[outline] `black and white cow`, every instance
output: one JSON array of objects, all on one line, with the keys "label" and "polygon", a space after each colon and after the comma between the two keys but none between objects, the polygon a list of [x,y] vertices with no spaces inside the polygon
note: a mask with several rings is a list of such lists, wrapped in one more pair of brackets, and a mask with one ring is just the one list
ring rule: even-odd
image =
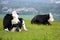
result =
[{"label": "black and white cow", "polygon": [[20,31],[21,31],[22,26],[25,31],[27,31],[27,30],[25,26],[25,23],[23,19],[24,18],[19,18],[17,12],[15,11],[13,11],[12,14],[6,14],[4,17],[3,22],[4,30],[7,31],[13,31],[13,32],[17,30]]},{"label": "black and white cow", "polygon": [[53,15],[50,13],[49,14],[41,15],[37,15],[31,20],[31,24],[35,23],[38,24],[42,24],[47,25],[45,24],[52,25],[48,22],[50,21],[54,21]]}]

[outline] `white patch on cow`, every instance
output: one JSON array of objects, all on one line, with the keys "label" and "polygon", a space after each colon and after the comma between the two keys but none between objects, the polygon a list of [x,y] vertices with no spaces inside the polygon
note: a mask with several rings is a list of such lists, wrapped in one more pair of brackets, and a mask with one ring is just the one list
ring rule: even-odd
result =
[{"label": "white patch on cow", "polygon": [[18,24],[16,23],[20,22],[18,18],[18,15],[16,11],[13,11],[12,14],[13,18],[12,21],[12,25],[14,24]]},{"label": "white patch on cow", "polygon": [[14,24],[18,24],[16,23],[20,22],[18,18],[14,18],[13,20],[12,18],[12,25]]},{"label": "white patch on cow", "polygon": [[16,11],[13,11],[12,14],[13,18],[18,18],[19,17]]},{"label": "white patch on cow", "polygon": [[49,21],[52,21],[53,23],[54,19],[53,16],[50,12],[49,15],[50,16]]},{"label": "white patch on cow", "polygon": [[13,27],[11,31],[12,32],[14,32],[16,29],[16,27]]},{"label": "white patch on cow", "polygon": [[9,31],[7,27],[6,29],[3,30],[8,31]]},{"label": "white patch on cow", "polygon": [[26,28],[24,20],[23,19],[23,24],[22,22],[23,28],[26,32],[27,30],[27,28]]}]

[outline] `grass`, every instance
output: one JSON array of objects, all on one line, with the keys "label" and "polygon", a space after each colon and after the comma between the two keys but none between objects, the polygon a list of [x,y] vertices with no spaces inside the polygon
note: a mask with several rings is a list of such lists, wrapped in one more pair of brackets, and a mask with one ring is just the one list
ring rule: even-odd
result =
[{"label": "grass", "polygon": [[23,30],[24,31],[18,32],[7,32],[3,30],[3,24],[1,23],[3,23],[1,19],[0,20],[0,40],[60,40],[60,22],[50,22],[53,24],[51,26],[45,25],[40,25],[34,24],[30,24],[30,21],[29,20],[25,20],[26,26],[28,30],[27,32]]}]

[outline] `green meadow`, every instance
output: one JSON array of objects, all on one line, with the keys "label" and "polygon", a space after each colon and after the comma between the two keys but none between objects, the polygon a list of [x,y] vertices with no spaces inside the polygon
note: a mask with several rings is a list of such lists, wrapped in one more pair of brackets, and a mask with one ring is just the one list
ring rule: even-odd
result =
[{"label": "green meadow", "polygon": [[3,21],[4,20],[0,19],[0,40],[60,40],[60,22],[51,22],[52,25],[42,25],[38,24],[40,25],[36,24],[32,24],[31,25],[30,20],[25,20],[26,28],[27,26],[28,31],[21,30],[23,31],[20,32],[7,32],[3,30]]}]

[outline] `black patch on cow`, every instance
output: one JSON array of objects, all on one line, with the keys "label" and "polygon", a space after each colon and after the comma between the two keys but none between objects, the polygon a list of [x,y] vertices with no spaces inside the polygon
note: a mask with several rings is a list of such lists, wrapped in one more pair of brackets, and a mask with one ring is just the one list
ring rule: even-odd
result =
[{"label": "black patch on cow", "polygon": [[6,14],[4,18],[3,19],[3,25],[5,30],[8,26],[9,31],[10,30],[11,30],[12,27],[11,24],[12,26],[11,21],[13,19],[12,14]]},{"label": "black patch on cow", "polygon": [[33,18],[31,21],[31,24],[35,23],[36,24],[42,24],[46,25],[46,24],[50,25],[50,23],[48,21],[50,17],[49,14],[45,14],[47,15],[37,15],[34,17]]}]

